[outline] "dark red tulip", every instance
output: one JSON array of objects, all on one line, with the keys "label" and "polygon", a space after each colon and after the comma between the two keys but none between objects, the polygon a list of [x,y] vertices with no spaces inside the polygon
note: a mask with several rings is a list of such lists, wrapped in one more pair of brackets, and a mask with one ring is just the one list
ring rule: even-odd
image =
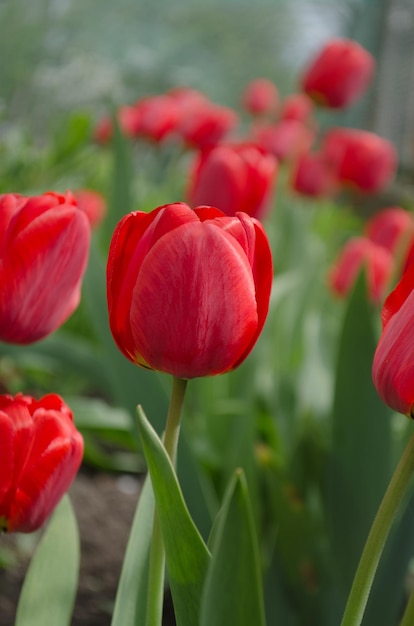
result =
[{"label": "dark red tulip", "polygon": [[83,453],[83,439],[74,424],[71,410],[58,395],[50,394],[37,401],[30,397],[19,394],[15,396],[4,395],[0,396],[0,439],[1,443],[0,468],[0,530],[10,532],[31,532],[36,530],[44,523],[72,482],[80,466]]},{"label": "dark red tulip", "polygon": [[342,184],[354,189],[367,193],[376,193],[384,189],[391,181],[395,175],[397,164],[397,153],[392,143],[374,133],[357,129],[345,128],[335,128],[327,132],[322,145],[322,151],[333,170],[337,178]]},{"label": "dark red tulip", "polygon": [[270,247],[261,223],[242,213],[230,218],[214,207],[199,207],[193,210],[183,202],[160,207],[149,213],[136,212],[126,215],[117,226],[110,247],[107,270],[107,290],[110,327],[117,345],[128,359],[140,366],[165,372],[184,379],[225,373],[237,367],[250,353],[263,327],[267,315],[273,274]]},{"label": "dark red tulip", "polygon": [[68,318],[78,305],[80,299],[81,283],[88,259],[90,236],[90,226],[84,212],[78,208],[76,201],[71,193],[59,194],[50,192],[39,196],[27,197],[12,194],[0,195],[0,284],[0,340],[20,344],[27,344],[43,338],[54,331]]},{"label": "dark red tulip", "polygon": [[414,264],[410,264],[399,283],[386,299],[382,313],[382,321],[383,325],[382,334],[375,353],[372,373],[375,386],[382,400],[394,410],[407,415],[413,417],[414,391],[414,296]]},{"label": "dark red tulip", "polygon": [[341,108],[350,105],[360,97],[370,84],[375,68],[375,61],[371,54],[358,43],[347,39],[333,39],[327,43],[305,71],[301,83],[303,91],[313,99],[317,104],[331,108]]},{"label": "dark red tulip", "polygon": [[330,286],[333,292],[340,297],[346,297],[353,287],[360,272],[365,268],[367,280],[368,294],[371,301],[376,305],[382,301],[392,275],[394,264],[392,255],[384,248],[363,237],[356,237],[349,240],[344,246],[329,273],[328,277]]},{"label": "dark red tulip", "polygon": [[189,201],[192,206],[203,205],[215,206],[228,215],[232,216],[241,211],[259,219],[263,217],[269,207],[271,198],[274,188],[278,167],[277,162],[272,155],[267,154],[256,145],[249,143],[241,144],[220,144],[208,151],[203,152],[197,157],[193,166],[188,194]]},{"label": "dark red tulip", "polygon": [[279,100],[279,94],[276,85],[268,79],[264,78],[259,78],[248,83],[242,95],[242,105],[250,114],[255,115],[271,114],[276,112]]}]

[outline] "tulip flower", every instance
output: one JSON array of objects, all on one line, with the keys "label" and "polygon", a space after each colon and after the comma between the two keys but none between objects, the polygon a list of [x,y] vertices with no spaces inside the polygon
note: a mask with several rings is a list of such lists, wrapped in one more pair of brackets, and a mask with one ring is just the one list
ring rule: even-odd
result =
[{"label": "tulip flower", "polygon": [[333,39],[327,43],[305,71],[301,81],[302,90],[318,104],[331,108],[341,108],[350,105],[360,97],[370,84],[375,68],[375,61],[371,54],[355,41],[344,39]]},{"label": "tulip flower", "polygon": [[401,245],[404,247],[404,258],[406,259],[411,256],[414,245],[414,221],[413,216],[409,211],[397,206],[393,206],[381,210],[368,220],[365,226],[365,235],[372,241],[384,247],[393,254],[398,253]]},{"label": "tulip flower", "polygon": [[330,196],[337,190],[337,181],[323,155],[319,153],[313,153],[307,152],[298,156],[296,163],[293,165],[290,180],[290,186],[296,192],[302,195],[314,198],[320,198]]},{"label": "tulip flower", "polygon": [[0,340],[12,343],[27,344],[43,338],[57,329],[72,313],[79,303],[82,277],[87,265],[90,236],[90,227],[85,213],[79,209],[72,193],[60,194],[50,192],[39,196],[27,197],[12,194],[0,195],[0,283]]},{"label": "tulip flower", "polygon": [[267,154],[257,146],[251,143],[242,144],[222,144],[202,153],[197,157],[193,166],[188,193],[189,203],[194,206],[201,205],[210,205],[216,207],[228,215],[233,217],[239,210],[259,219],[264,216],[269,207],[278,169],[277,162],[272,155]]},{"label": "tulip flower", "polygon": [[280,113],[280,120],[295,120],[304,123],[310,122],[314,109],[314,104],[311,98],[305,94],[301,93],[295,93],[286,97],[282,103]]},{"label": "tulip flower", "polygon": [[267,316],[273,272],[270,247],[264,229],[258,221],[243,213],[231,218],[214,207],[198,207],[193,210],[183,202],[160,207],[149,213],[135,212],[126,215],[117,226],[110,245],[107,269],[107,291],[110,328],[118,347],[129,360],[140,366],[169,373],[178,378],[183,379],[220,374],[233,370],[248,356],[259,336]]},{"label": "tulip flower", "polygon": [[38,401],[31,397],[19,394],[15,396],[0,395],[0,439],[1,443],[0,468],[0,530],[10,532],[31,532],[36,530],[44,523],[72,482],[80,466],[83,453],[83,439],[73,423],[72,412],[60,397],[54,394],[46,395]]},{"label": "tulip flower", "polygon": [[287,119],[271,124],[264,124],[258,125],[253,130],[253,136],[254,140],[262,149],[275,157],[281,162],[290,161],[295,158],[301,153],[308,150],[312,144],[314,137],[314,132],[303,123],[297,120],[291,119]]},{"label": "tulip flower", "polygon": [[97,228],[104,218],[106,213],[106,202],[104,197],[97,191],[89,189],[77,189],[74,193],[78,206],[86,215],[92,229]]},{"label": "tulip flower", "polygon": [[413,317],[414,305],[414,266],[412,263],[403,275],[399,283],[386,299],[382,313],[382,334],[375,353],[372,373],[375,386],[380,396],[385,403],[398,412],[414,417],[413,405],[414,401],[414,321]]},{"label": "tulip flower", "polygon": [[394,177],[397,165],[397,153],[392,143],[372,132],[348,128],[334,128],[325,135],[322,145],[322,151],[330,164],[337,178],[342,184],[366,193],[376,193],[384,189]]},{"label": "tulip flower", "polygon": [[242,105],[251,115],[261,115],[274,113],[277,109],[279,98],[278,90],[275,84],[269,80],[264,78],[260,78],[249,82],[242,95]]},{"label": "tulip flower", "polygon": [[346,243],[328,274],[328,278],[331,289],[338,297],[346,297],[353,287],[360,272],[365,267],[367,278],[369,298],[374,304],[378,304],[383,298],[393,272],[393,257],[386,249],[363,237],[355,237]]},{"label": "tulip flower", "polygon": [[234,129],[238,122],[238,116],[235,111],[228,107],[217,105],[205,100],[203,105],[200,99],[194,98],[183,109],[176,126],[176,131],[183,141],[188,147],[203,150],[207,149],[215,145],[221,141]]}]

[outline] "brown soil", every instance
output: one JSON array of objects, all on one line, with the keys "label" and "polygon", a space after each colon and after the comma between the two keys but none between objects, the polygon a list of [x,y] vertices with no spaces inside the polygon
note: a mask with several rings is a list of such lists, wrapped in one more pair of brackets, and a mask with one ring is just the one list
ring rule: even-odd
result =
[{"label": "brown soil", "polygon": [[[77,517],[81,540],[81,564],[78,592],[71,626],[110,626],[112,610],[126,545],[139,494],[141,482],[137,479],[127,476],[120,477],[106,474],[98,474],[92,475],[80,473],[70,491],[70,495]],[[13,626],[18,597],[33,544],[30,536],[16,536],[4,536],[0,538],[0,555],[5,549],[11,552],[14,562],[5,569],[0,569],[0,626]],[[173,626],[174,622],[171,605],[167,596],[165,606],[165,626]]]}]

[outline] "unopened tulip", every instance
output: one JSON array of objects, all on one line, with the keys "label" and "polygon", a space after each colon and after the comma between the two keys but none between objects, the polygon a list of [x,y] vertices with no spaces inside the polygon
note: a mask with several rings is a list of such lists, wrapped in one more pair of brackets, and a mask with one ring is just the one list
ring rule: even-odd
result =
[{"label": "unopened tulip", "polygon": [[214,104],[206,100],[203,105],[200,100],[196,103],[193,99],[195,106],[187,104],[183,109],[184,114],[180,115],[177,124],[176,131],[183,141],[188,147],[203,150],[207,149],[215,145],[221,141],[234,129],[238,122],[238,116],[234,110],[228,107]]},{"label": "unopened tulip", "polygon": [[214,206],[230,216],[234,216],[237,212],[241,211],[259,219],[264,216],[269,207],[277,174],[278,166],[277,162],[272,155],[267,154],[254,144],[248,143],[240,144],[222,144],[202,153],[196,158],[190,178],[190,183],[188,194],[189,201],[192,206],[203,205]]},{"label": "unopened tulip", "polygon": [[296,161],[293,165],[290,180],[290,186],[296,192],[302,195],[314,198],[320,198],[330,196],[336,191],[337,185],[337,181],[323,155],[319,153],[313,153],[307,152],[298,156]]},{"label": "unopened tulip", "polygon": [[302,122],[292,119],[287,119],[271,124],[262,124],[253,129],[253,137],[255,142],[265,151],[277,158],[278,161],[284,162],[293,160],[301,153],[308,150],[312,144],[314,137],[313,131]]},{"label": "unopened tulip", "polygon": [[375,353],[372,373],[375,386],[382,400],[394,410],[414,418],[414,323],[414,267],[412,263],[403,275],[401,280],[385,301],[382,313],[382,321],[383,325],[382,334]]},{"label": "unopened tulip", "polygon": [[357,129],[345,128],[335,128],[327,132],[322,145],[322,151],[333,170],[338,180],[345,186],[367,193],[376,193],[384,189],[391,181],[395,175],[397,164],[397,153],[392,143],[374,133]]},{"label": "unopened tulip", "polygon": [[322,50],[310,64],[302,78],[302,89],[308,95],[319,105],[331,108],[341,108],[350,105],[360,97],[370,84],[375,68],[375,61],[370,53],[355,41],[346,39],[333,39],[326,44]]},{"label": "unopened tulip", "polygon": [[387,250],[364,237],[355,237],[347,242],[344,246],[328,275],[329,284],[333,292],[340,297],[346,297],[353,287],[360,272],[365,268],[367,280],[368,294],[374,304],[380,303],[384,296],[393,272],[393,257]]},{"label": "unopened tulip", "polygon": [[280,113],[280,119],[287,120],[295,120],[304,123],[310,122],[314,109],[314,103],[310,97],[303,93],[295,93],[286,97],[282,103]]},{"label": "unopened tulip", "polygon": [[0,530],[8,532],[31,532],[37,530],[49,516],[74,479],[81,463],[83,452],[83,439],[73,423],[72,412],[59,396],[52,394],[47,395],[37,401],[31,397],[19,394],[15,396],[5,395],[0,396],[0,438],[1,444],[0,467]]},{"label": "unopened tulip", "polygon": [[259,336],[267,316],[272,279],[272,263],[269,243],[261,223],[242,213],[230,218],[214,207],[199,207],[193,210],[183,202],[160,207],[149,213],[139,212],[130,213],[121,220],[114,233],[109,252],[107,271],[107,290],[110,326],[115,341],[126,357],[139,366],[165,372],[184,379],[219,374],[233,370],[247,357]]},{"label": "unopened tulip", "polygon": [[92,189],[77,189],[74,193],[78,206],[86,215],[89,221],[91,228],[97,228],[104,218],[106,213],[106,201],[102,194]]},{"label": "unopened tulip", "polygon": [[43,338],[57,329],[71,314],[79,304],[82,278],[87,265],[90,237],[90,225],[84,212],[78,208],[75,198],[71,193],[59,194],[50,192],[39,196],[27,197],[12,194],[0,195],[0,251],[0,340],[11,343],[26,344]]},{"label": "unopened tulip", "polygon": [[268,79],[263,78],[259,78],[248,83],[242,96],[242,102],[243,106],[250,114],[254,115],[273,114],[277,109],[279,98],[278,89],[274,83]]},{"label": "unopened tulip", "polygon": [[372,241],[388,249],[391,253],[395,253],[396,249],[403,238],[412,239],[414,235],[414,221],[413,216],[409,211],[397,206],[393,206],[381,210],[368,220],[365,226],[365,235]]}]

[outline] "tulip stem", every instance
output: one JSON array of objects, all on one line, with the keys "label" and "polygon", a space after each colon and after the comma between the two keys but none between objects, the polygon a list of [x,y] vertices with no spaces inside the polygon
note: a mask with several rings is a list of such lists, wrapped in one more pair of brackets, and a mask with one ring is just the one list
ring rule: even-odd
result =
[{"label": "tulip stem", "polygon": [[412,626],[413,623],[414,625],[414,591],[411,591],[405,610],[400,626]]},{"label": "tulip stem", "polygon": [[[162,622],[163,599],[164,593],[165,559],[165,554],[164,547],[159,519],[156,510],[154,516],[152,538],[150,552],[148,588],[147,597],[146,626],[161,626]],[[174,376],[170,402],[163,442],[167,453],[174,467],[176,466],[177,448],[180,429],[180,423],[187,381]]]},{"label": "tulip stem", "polygon": [[414,433],[410,439],[397,466],[375,518],[362,553],[345,610],[341,626],[359,626],[362,620],[376,571],[386,540],[399,507],[404,498],[414,472]]}]

